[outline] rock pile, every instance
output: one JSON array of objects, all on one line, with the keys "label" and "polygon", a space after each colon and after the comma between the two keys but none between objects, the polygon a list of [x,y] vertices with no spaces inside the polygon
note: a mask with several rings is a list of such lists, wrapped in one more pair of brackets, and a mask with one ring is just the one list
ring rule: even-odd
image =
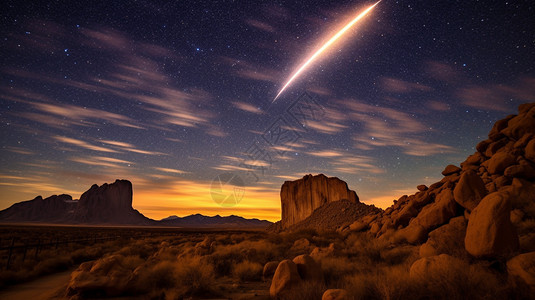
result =
[{"label": "rock pile", "polygon": [[450,165],[443,170],[444,179],[429,186],[419,186],[416,194],[399,198],[393,205],[381,213],[359,219],[343,230],[367,230],[378,238],[388,240],[394,243],[407,242],[413,244],[423,244],[420,248],[420,256],[429,258],[411,268],[411,274],[432,266],[436,262],[454,257],[467,256],[478,259],[508,260],[509,273],[533,285],[535,263],[525,261],[535,256],[535,103],[520,105],[518,115],[511,115],[495,123],[488,138],[477,145],[477,151],[458,166]]},{"label": "rock pile", "polygon": [[326,230],[326,231],[335,230],[341,226],[351,224],[353,220],[363,217],[370,214],[376,214],[382,211],[382,210],[372,205],[367,205],[363,203],[346,200],[341,200],[339,201],[329,202],[316,209],[310,216],[294,225],[287,228],[292,231],[295,231],[303,229],[314,229],[319,231]]}]

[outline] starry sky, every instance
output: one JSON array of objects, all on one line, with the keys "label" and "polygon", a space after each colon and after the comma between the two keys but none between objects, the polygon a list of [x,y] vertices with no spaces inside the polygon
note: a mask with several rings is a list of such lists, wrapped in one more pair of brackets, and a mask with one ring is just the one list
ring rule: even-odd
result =
[{"label": "starry sky", "polygon": [[[445,165],[461,163],[486,136],[495,121],[515,113],[519,104],[535,100],[535,14],[533,1],[382,1],[294,81],[273,104],[273,100],[295,69],[345,24],[374,2],[357,0],[347,1],[20,1],[8,0],[2,4],[0,34],[0,209],[33,197],[67,193],[76,199],[93,184],[110,183],[119,178],[132,180],[134,188],[133,206],[148,217],[159,219],[172,215],[236,215],[272,220],[280,219],[280,187],[284,181],[320,173],[344,179],[363,202],[385,208],[402,195],[416,192],[416,185],[437,182]],[[221,189],[217,183],[232,180]]]}]

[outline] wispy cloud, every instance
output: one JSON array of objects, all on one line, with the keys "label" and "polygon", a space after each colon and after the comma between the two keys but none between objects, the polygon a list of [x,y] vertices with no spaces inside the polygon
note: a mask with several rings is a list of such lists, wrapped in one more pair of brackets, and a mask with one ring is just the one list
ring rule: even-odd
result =
[{"label": "wispy cloud", "polygon": [[399,79],[388,77],[383,77],[382,80],[382,85],[384,89],[390,92],[399,93],[422,92],[428,92],[434,90],[430,87],[422,84],[418,82],[415,83],[401,80]]},{"label": "wispy cloud", "polygon": [[53,136],[54,139],[60,142],[86,149],[96,151],[114,153],[118,153],[119,151],[99,146],[96,146],[81,140],[66,137],[62,136]]},{"label": "wispy cloud", "polygon": [[190,172],[183,171],[181,170],[168,168],[154,167],[155,170],[168,173],[179,174],[185,174]]},{"label": "wispy cloud", "polygon": [[268,23],[253,19],[247,19],[245,22],[253,27],[261,30],[267,32],[271,33],[275,32],[275,28],[269,24]]},{"label": "wispy cloud", "polygon": [[329,150],[326,150],[322,151],[315,151],[307,152],[307,154],[318,157],[327,157],[325,158],[338,157],[343,156],[343,154],[341,152]]},{"label": "wispy cloud", "polygon": [[427,142],[422,136],[429,128],[409,114],[392,108],[377,106],[351,100],[339,102],[344,108],[346,114],[349,119],[362,125],[362,132],[352,137],[355,142],[355,148],[363,150],[371,150],[378,147],[398,147],[402,149],[405,154],[413,156],[426,156],[445,153],[450,153],[455,151],[453,147],[439,143]]},{"label": "wispy cloud", "polygon": [[87,157],[75,157],[69,158],[69,160],[75,162],[91,166],[95,166],[113,168],[123,168],[125,165],[130,166],[134,164],[129,161],[113,158],[101,156],[89,156]]},{"label": "wispy cloud", "polygon": [[144,150],[137,149],[134,145],[127,143],[118,141],[108,140],[98,140],[99,142],[107,144],[114,146],[120,150],[122,151],[150,155],[167,155],[167,154],[160,152]]},{"label": "wispy cloud", "polygon": [[233,73],[242,78],[247,79],[260,81],[264,81],[274,83],[278,83],[280,80],[280,71],[258,65],[255,65],[241,59],[235,59],[227,57],[222,57],[221,60],[226,65],[230,66],[233,71]]},{"label": "wispy cloud", "polygon": [[514,84],[510,85],[501,84],[499,85],[488,85],[484,86],[480,85],[470,85],[457,90],[456,95],[462,100],[462,104],[476,109],[505,112],[511,112],[510,103],[513,101],[520,103],[524,101],[531,101],[535,92],[535,78],[527,77],[518,79]]},{"label": "wispy cloud", "polygon": [[264,114],[264,112],[262,110],[255,106],[248,103],[236,101],[232,102],[233,106],[241,110],[252,113],[257,114]]}]

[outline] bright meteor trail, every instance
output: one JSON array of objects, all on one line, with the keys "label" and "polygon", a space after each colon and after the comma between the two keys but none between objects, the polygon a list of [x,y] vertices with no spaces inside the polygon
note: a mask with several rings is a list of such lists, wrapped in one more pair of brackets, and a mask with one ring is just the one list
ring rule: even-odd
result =
[{"label": "bright meteor trail", "polygon": [[271,103],[274,103],[277,99],[283,92],[312,62],[323,52],[332,44],[338,39],[348,30],[356,23],[362,18],[377,5],[381,2],[381,0],[376,3],[368,8],[358,15],[350,22],[339,31],[319,49],[302,65],[299,68],[290,78],[287,82],[281,89]]}]

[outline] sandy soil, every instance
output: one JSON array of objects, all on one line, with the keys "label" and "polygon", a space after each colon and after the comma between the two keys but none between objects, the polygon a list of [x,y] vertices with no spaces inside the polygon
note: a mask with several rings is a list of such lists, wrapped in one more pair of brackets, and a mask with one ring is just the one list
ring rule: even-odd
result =
[{"label": "sandy soil", "polygon": [[39,278],[33,281],[12,286],[4,290],[0,291],[0,299],[21,300],[25,300],[29,299],[33,300],[50,299],[57,299],[65,289],[70,279],[70,275],[73,270],[69,270]]}]

